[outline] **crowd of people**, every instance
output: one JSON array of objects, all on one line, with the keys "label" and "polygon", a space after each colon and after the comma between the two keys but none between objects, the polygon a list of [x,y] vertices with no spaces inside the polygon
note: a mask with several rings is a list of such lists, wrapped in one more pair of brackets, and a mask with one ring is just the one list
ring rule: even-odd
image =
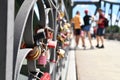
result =
[{"label": "crowd of people", "polygon": [[[84,11],[85,15],[83,18],[84,25],[81,24],[81,18],[80,13],[81,12],[77,11],[75,16],[72,18],[71,22],[73,25],[73,30],[74,28],[73,32],[74,30],[75,42],[76,44],[75,49],[79,49],[79,44],[80,46],[79,42],[80,38],[82,42],[82,44],[81,44],[84,49],[86,49],[86,44],[85,40],[86,36],[87,35],[90,45],[90,49],[94,49],[95,47],[97,48],[101,48],[99,49],[104,48],[104,40],[105,26],[104,27],[105,23],[104,24],[105,17],[101,8],[100,7],[97,11],[99,14],[99,19],[97,20],[95,20],[93,16],[89,15],[89,11],[87,10]],[[96,39],[96,45],[94,48],[92,41],[92,37],[95,37]],[[96,27],[92,28],[94,27],[91,27],[92,22],[95,22],[97,24]],[[94,33],[91,33],[91,29],[92,31]]]}]

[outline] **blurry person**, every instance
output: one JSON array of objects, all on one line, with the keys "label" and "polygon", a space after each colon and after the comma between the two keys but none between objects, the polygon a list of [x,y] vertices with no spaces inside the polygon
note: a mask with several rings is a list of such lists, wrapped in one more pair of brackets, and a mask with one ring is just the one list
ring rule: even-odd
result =
[{"label": "blurry person", "polygon": [[74,25],[74,33],[75,37],[76,47],[74,48],[80,48],[78,47],[79,43],[80,34],[81,32],[80,33],[81,27],[80,28],[81,24],[80,17],[80,12],[78,11],[77,10],[76,14],[72,20],[72,21]]},{"label": "blurry person", "polygon": [[[105,17],[102,11],[103,10],[99,8],[98,10],[99,16],[99,20],[97,22],[98,25],[96,39],[97,39],[97,43],[96,47],[99,48],[104,48],[104,34],[105,30],[104,21]],[[101,47],[99,44],[101,40]]]},{"label": "blurry person", "polygon": [[94,37],[94,30],[92,26],[90,29],[91,39],[95,38]]},{"label": "blurry person", "polygon": [[[90,49],[94,49],[94,47],[93,48],[92,41],[91,41],[91,33],[90,33],[91,23],[90,23],[90,20],[93,20],[93,17],[92,16],[88,15],[88,10],[86,10],[84,11],[85,15],[83,19],[84,22],[84,27],[83,30],[84,30],[85,36],[84,37],[86,36],[86,33],[88,35],[89,43],[90,43]],[[84,43],[83,47],[86,47]],[[85,43],[85,42],[84,42]]]}]

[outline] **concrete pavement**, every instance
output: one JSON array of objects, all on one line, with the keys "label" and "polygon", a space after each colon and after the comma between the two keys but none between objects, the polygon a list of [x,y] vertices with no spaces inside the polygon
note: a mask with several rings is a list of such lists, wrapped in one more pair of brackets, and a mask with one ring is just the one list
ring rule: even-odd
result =
[{"label": "concrete pavement", "polygon": [[[87,50],[83,50],[81,46],[80,45],[81,49],[80,50],[76,50],[75,53],[76,58],[77,72],[77,76],[78,80],[120,80],[120,42],[116,41],[109,40],[105,40],[105,48],[103,49],[99,49],[95,48],[94,50],[90,50],[89,47],[88,39],[87,41],[86,39],[87,45]],[[93,44],[96,45],[96,40],[93,40]]]}]

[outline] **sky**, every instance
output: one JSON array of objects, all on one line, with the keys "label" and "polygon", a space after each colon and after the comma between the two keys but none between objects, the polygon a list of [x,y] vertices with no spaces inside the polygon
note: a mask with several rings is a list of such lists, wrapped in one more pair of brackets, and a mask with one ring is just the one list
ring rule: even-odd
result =
[{"label": "sky", "polygon": [[[96,11],[96,6],[94,5],[77,5],[73,10],[73,15],[71,16],[75,16],[76,12],[76,11],[80,11],[81,16],[81,20],[83,18],[84,14],[84,10],[87,9],[89,10],[89,14],[93,16],[97,16],[95,18],[97,19],[98,18],[97,15],[94,15],[95,9]],[[114,24],[116,19],[118,8],[119,10],[119,6],[118,5],[114,5],[113,8],[113,12],[112,17],[113,15],[112,19],[113,18],[112,24]],[[105,15],[109,20],[110,16],[108,16],[109,10],[110,5],[108,3],[106,7],[106,13]],[[92,2],[96,1],[100,1],[98,0],[72,0],[75,1],[94,1]],[[105,0],[107,1],[116,2],[120,2],[120,0]],[[103,2],[102,4],[102,9],[104,9],[103,5],[105,4]],[[119,22],[119,27],[120,25],[120,20]],[[84,24],[83,21],[82,23]]]},{"label": "sky", "polygon": [[[87,9],[89,10],[89,14],[96,17],[94,18],[97,19],[98,18],[97,15],[94,15],[95,9],[96,11],[96,6],[94,5],[77,5],[73,10],[73,15],[71,16],[75,16],[76,12],[76,11],[80,11],[81,16],[82,24],[84,24],[82,19],[84,16],[84,10]],[[114,5],[113,8],[113,12],[112,17],[113,15],[112,20],[113,18],[112,24],[114,25],[117,15],[117,10],[118,12],[119,6],[118,5]],[[109,13],[109,9],[110,5],[108,3],[106,7],[106,12],[105,16],[109,19],[111,17],[107,14]],[[72,0],[73,2],[76,1],[94,1],[92,2],[96,1],[100,1],[98,0]],[[36,4],[34,8],[37,15],[39,19],[40,17],[38,15],[39,14],[37,9],[37,5]],[[108,1],[115,2],[119,2],[120,4],[120,0],[105,0]],[[103,5],[105,4],[103,2],[102,4],[102,9],[104,9]],[[120,20],[119,22],[119,27],[120,25]],[[119,14],[120,16],[120,13]]]}]

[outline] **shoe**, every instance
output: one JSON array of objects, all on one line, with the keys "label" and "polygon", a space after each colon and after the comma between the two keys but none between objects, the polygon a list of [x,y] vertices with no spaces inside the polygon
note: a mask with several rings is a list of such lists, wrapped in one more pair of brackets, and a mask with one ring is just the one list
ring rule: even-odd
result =
[{"label": "shoe", "polygon": [[94,49],[93,45],[92,47],[91,45],[90,49]]},{"label": "shoe", "polygon": [[85,51],[86,47],[85,45],[84,45],[81,46],[84,48]]},{"label": "shoe", "polygon": [[80,49],[77,45],[76,50]]},{"label": "shoe", "polygon": [[77,47],[76,45],[74,49],[76,50],[79,49],[78,45]]},{"label": "shoe", "polygon": [[99,45],[97,43],[96,48],[99,48]]},{"label": "shoe", "polygon": [[103,45],[98,48],[104,48],[104,45]]},{"label": "shoe", "polygon": [[74,50],[76,50],[77,46],[76,47],[75,45]]}]

